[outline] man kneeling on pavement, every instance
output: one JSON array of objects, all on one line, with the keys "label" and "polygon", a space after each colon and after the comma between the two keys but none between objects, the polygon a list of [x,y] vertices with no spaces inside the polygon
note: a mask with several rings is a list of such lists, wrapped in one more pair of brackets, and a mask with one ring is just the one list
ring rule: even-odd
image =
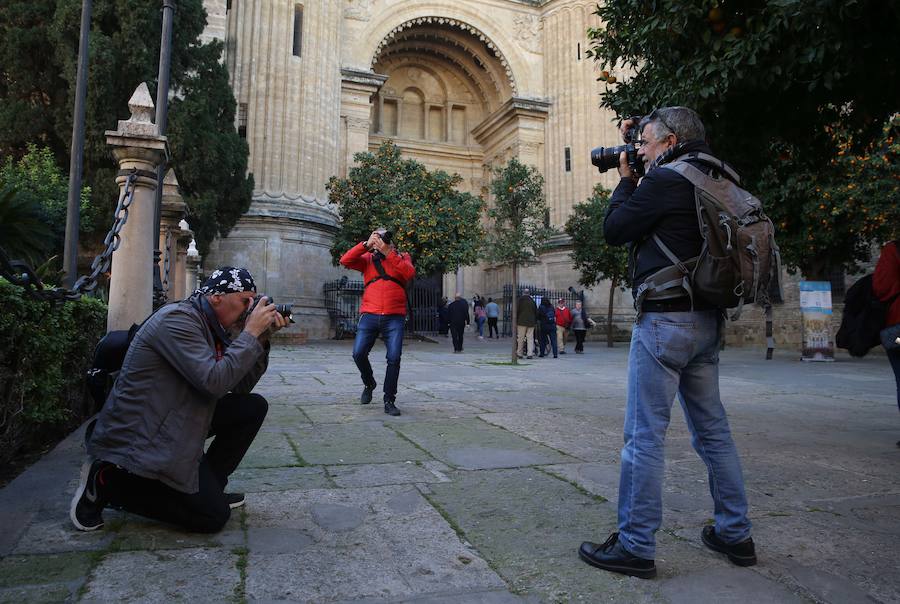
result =
[{"label": "man kneeling on pavement", "polygon": [[[149,318],[137,332],[87,444],[89,458],[82,468],[81,479],[71,504],[70,518],[77,529],[89,532],[103,527],[102,510],[109,506],[173,524],[192,532],[217,533],[230,518],[231,509],[244,504],[244,494],[224,492],[230,474],[236,469],[256,435],[268,411],[265,398],[250,392],[268,367],[269,336],[288,322],[264,296],[253,306],[256,288],[250,273],[244,268],[223,267],[215,271],[190,298],[164,307]],[[210,435],[215,437],[205,453],[203,444]],[[238,329],[242,330],[233,339],[228,335]]]}]

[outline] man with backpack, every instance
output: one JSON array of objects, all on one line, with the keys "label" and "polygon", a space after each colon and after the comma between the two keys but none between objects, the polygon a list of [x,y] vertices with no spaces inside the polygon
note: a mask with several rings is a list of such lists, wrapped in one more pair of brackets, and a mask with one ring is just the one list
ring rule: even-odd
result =
[{"label": "man with backpack", "polygon": [[[646,167],[646,175],[639,183],[623,151],[619,165],[620,182],[612,195],[604,226],[605,238],[610,245],[631,244],[631,269],[637,315],[633,329],[628,366],[627,393],[618,506],[618,529],[602,544],[583,542],[578,552],[583,561],[602,569],[647,579],[655,576],[655,534],[662,520],[662,488],[665,465],[664,443],[673,401],[677,393],[692,435],[692,445],[708,467],[710,492],[715,502],[714,524],[703,528],[700,538],[708,548],[725,554],[736,565],[748,566],[756,563],[741,465],[719,394],[718,357],[724,308],[698,294],[688,261],[697,262],[708,244],[698,224],[698,189],[679,169],[686,167],[719,179],[728,168],[711,156],[705,141],[705,129],[697,113],[685,107],[668,107],[656,110],[639,122],[640,146],[636,153]],[[629,119],[622,125],[623,133],[634,124]]]},{"label": "man with backpack", "polygon": [[415,276],[415,270],[408,254],[398,252],[392,243],[391,232],[381,227],[372,232],[367,241],[358,244],[341,256],[340,263],[347,268],[363,273],[365,287],[360,308],[360,314],[353,351],[353,358],[360,372],[364,387],[360,400],[361,404],[370,404],[376,385],[368,356],[377,338],[381,335],[386,345],[386,372],[383,386],[384,398],[384,413],[393,416],[402,415],[395,404],[400,367],[407,306],[406,286]]},{"label": "man with backpack", "polygon": [[[70,519],[78,530],[91,531],[103,527],[102,511],[107,505],[176,525],[193,532],[217,532],[230,518],[230,510],[244,504],[244,495],[224,492],[230,474],[236,469],[254,439],[267,413],[267,401],[251,391],[268,366],[269,335],[289,322],[265,297],[256,297],[256,287],[247,269],[224,267],[213,272],[200,289],[186,300],[164,306],[143,323],[129,344],[119,373],[86,444],[90,458],[84,466],[70,509]],[[203,447],[208,436],[216,436],[205,452]]]}]

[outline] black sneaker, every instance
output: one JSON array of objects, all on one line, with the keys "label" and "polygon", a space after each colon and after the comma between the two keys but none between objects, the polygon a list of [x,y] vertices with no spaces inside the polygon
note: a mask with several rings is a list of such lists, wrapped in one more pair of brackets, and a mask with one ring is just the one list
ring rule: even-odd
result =
[{"label": "black sneaker", "polygon": [[583,542],[579,549],[579,557],[585,562],[595,567],[605,570],[645,579],[656,577],[655,561],[636,557],[625,550],[618,539],[619,533],[614,531],[604,543],[599,545],[591,542]]},{"label": "black sneaker", "polygon": [[377,385],[374,383],[365,387],[360,397],[360,403],[364,405],[371,403],[374,391]]},{"label": "black sneaker", "polygon": [[389,415],[394,416],[400,416],[401,414],[400,410],[395,406],[394,401],[389,400],[384,402],[384,412]]},{"label": "black sneaker", "polygon": [[704,544],[710,549],[717,552],[726,554],[728,558],[733,564],[744,567],[755,565],[757,562],[754,543],[751,537],[737,544],[727,544],[716,534],[713,526],[706,526],[702,529],[701,538]]},{"label": "black sneaker", "polygon": [[234,509],[243,506],[245,503],[245,493],[230,493],[226,492],[224,495],[226,501],[231,509]]},{"label": "black sneaker", "polygon": [[103,482],[100,476],[101,472],[112,464],[98,460],[92,462],[88,460],[82,466],[79,484],[72,499],[70,507],[70,518],[74,526],[80,531],[93,531],[102,528],[104,524],[102,513],[107,501],[102,492]]}]

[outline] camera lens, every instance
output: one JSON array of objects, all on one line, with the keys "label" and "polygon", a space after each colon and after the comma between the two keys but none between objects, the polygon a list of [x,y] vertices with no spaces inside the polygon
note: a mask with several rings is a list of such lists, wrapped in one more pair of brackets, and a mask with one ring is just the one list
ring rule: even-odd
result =
[{"label": "camera lens", "polygon": [[598,168],[599,172],[603,173],[611,169],[617,168],[619,164],[619,157],[621,152],[634,150],[634,145],[622,145],[613,147],[597,147],[591,151],[591,163]]}]

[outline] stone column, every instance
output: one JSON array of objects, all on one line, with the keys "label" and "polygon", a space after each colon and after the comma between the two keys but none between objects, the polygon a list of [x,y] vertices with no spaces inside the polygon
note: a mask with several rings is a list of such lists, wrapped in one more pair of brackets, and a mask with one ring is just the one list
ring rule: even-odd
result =
[{"label": "stone column", "polygon": [[[163,181],[162,201],[159,248],[163,254],[161,267],[162,271],[163,287],[168,301],[176,300],[181,298],[177,291],[177,282],[181,280],[183,286],[183,277],[179,280],[179,274],[183,275],[183,266],[179,268],[177,264],[177,244],[181,229],[180,223],[186,215],[186,205],[180,193],[179,184],[173,169],[169,169]],[[188,240],[184,245],[184,251],[186,251]],[[168,263],[168,271],[165,270]]]},{"label": "stone column", "polygon": [[195,241],[192,238],[187,249],[185,260],[186,265],[185,270],[185,276],[186,280],[185,287],[186,297],[199,287],[199,269],[201,262],[201,258],[197,249]]},{"label": "stone column", "polygon": [[168,158],[167,138],[158,135],[157,127],[152,121],[155,114],[154,104],[146,84],[142,82],[128,102],[132,115],[128,120],[119,120],[117,130],[106,131],[107,142],[120,168],[116,181],[122,193],[131,169],[138,170],[128,220],[121,232],[121,244],[112,259],[107,331],[129,329],[132,324],[144,321],[152,312],[153,285],[150,277],[153,264],[156,173],[158,165]]},{"label": "stone column", "polygon": [[368,151],[371,116],[371,98],[381,87],[388,77],[375,73],[342,68],[341,104],[340,115],[346,125],[346,143],[344,167],[344,177],[353,164],[353,157],[356,153]]},{"label": "stone column", "polygon": [[175,279],[170,299],[177,300],[183,299],[191,294],[195,288],[188,282],[187,253],[190,245],[193,240],[193,233],[189,228],[188,223],[183,219],[179,224],[179,229],[176,233],[176,251],[175,262],[173,270]]}]

